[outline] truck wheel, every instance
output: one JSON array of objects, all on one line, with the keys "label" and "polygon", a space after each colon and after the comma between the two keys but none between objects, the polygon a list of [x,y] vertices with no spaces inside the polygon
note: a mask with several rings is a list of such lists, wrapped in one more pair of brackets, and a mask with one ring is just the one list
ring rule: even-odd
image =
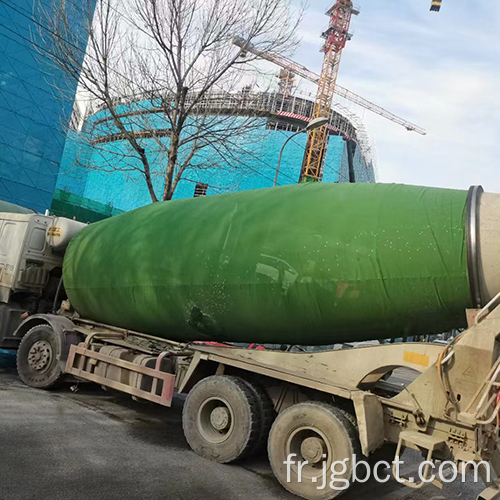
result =
[{"label": "truck wheel", "polygon": [[[278,415],[269,434],[268,451],[270,462],[275,475],[284,488],[296,495],[309,500],[329,500],[337,497],[349,488],[352,471],[353,455],[360,457],[360,448],[356,429],[342,411],[328,404],[319,402],[307,402],[294,405]],[[331,488],[332,472],[331,467],[334,462],[335,480],[333,486],[337,489]]]},{"label": "truck wheel", "polygon": [[259,435],[260,420],[257,402],[254,393],[247,384],[237,377],[231,376],[210,376],[197,383],[190,392],[185,402],[183,413],[183,427],[185,436],[190,446],[195,452],[204,457],[222,463],[228,463],[246,457],[254,447]]},{"label": "truck wheel", "polygon": [[355,415],[354,415],[346,410],[341,408],[335,407],[337,410],[341,412],[344,416],[352,425],[356,430],[358,427],[357,419],[356,419]]},{"label": "truck wheel", "polygon": [[258,437],[252,449],[248,451],[248,456],[254,456],[259,454],[265,450],[266,448],[270,430],[275,419],[276,415],[273,402],[266,391],[262,387],[256,383],[241,379],[249,388],[253,392],[256,399],[260,422],[259,433]]},{"label": "truck wheel", "polygon": [[30,329],[21,340],[17,354],[17,369],[19,377],[26,385],[37,388],[49,389],[55,386],[61,379],[63,375],[59,362],[60,342],[58,336],[50,326],[45,325],[38,325]]}]

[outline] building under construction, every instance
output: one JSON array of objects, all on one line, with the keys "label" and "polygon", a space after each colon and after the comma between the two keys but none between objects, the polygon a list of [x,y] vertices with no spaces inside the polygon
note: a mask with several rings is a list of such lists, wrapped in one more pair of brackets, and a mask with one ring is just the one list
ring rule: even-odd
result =
[{"label": "building under construction", "polygon": [[[176,185],[174,199],[231,191],[253,189],[308,181],[338,182],[376,182],[375,156],[363,126],[357,117],[338,104],[335,95],[397,124],[410,131],[425,135],[425,130],[337,84],[341,57],[347,41],[351,39],[350,27],[351,17],[360,13],[350,0],[338,0],[325,12],[329,19],[327,29],[321,33],[323,58],[321,73],[317,74],[281,54],[261,50],[244,37],[233,38],[233,44],[239,47],[239,57],[253,62],[257,56],[280,67],[277,93],[252,92],[249,87],[237,92],[215,92],[208,94],[191,109],[191,115],[185,124],[189,127],[211,117],[230,116],[236,119],[250,117],[257,119],[257,127],[236,137],[226,136],[227,142],[239,142],[229,154],[224,155],[225,144],[215,141],[203,152],[192,152],[191,165],[218,164],[226,168],[192,168]],[[54,208],[67,216],[83,203],[104,208],[110,215],[113,210],[129,210],[151,202],[150,191],[162,188],[165,177],[165,158],[169,155],[170,125],[163,108],[174,97],[149,95],[132,98],[116,103],[122,126],[117,130],[108,109],[96,109],[86,119],[82,131],[71,134],[64,154],[63,173],[59,179]],[[139,141],[144,150],[152,154],[152,169],[157,168],[158,186],[147,187],[140,166],[133,163]],[[316,95],[305,97],[296,94],[296,76],[318,85]],[[308,133],[298,134],[310,121],[329,121],[321,127],[310,127]],[[125,168],[115,168],[118,158],[126,158]],[[132,133],[135,150],[130,150],[129,140]],[[286,141],[287,145],[282,158],[280,152]],[[133,120],[147,117],[138,125]],[[195,94],[188,95],[186,100],[195,99]],[[104,216],[97,209],[96,217]],[[281,167],[278,174],[279,158]]]},{"label": "building under construction", "polygon": [[[195,115],[215,116],[254,117],[258,126],[248,132],[248,137],[241,137],[242,146],[238,156],[231,158],[234,168],[193,169],[188,171],[175,190],[174,199],[233,191],[272,187],[281,146],[291,134],[305,127],[313,115],[314,99],[280,93],[256,93],[245,89],[236,93],[215,92],[208,95],[196,106]],[[53,206],[55,212],[87,221],[99,219],[122,210],[126,211],[150,203],[150,196],[142,176],[131,169],[110,172],[108,165],[116,161],[121,155],[126,156],[128,143],[112,124],[109,112],[105,109],[97,109],[86,118],[80,131],[72,131],[68,137]],[[362,123],[346,109],[335,106],[331,109],[328,130],[330,137],[322,174],[323,182],[376,182],[374,155]],[[143,131],[131,123],[131,127],[146,149],[161,140],[168,147],[169,136],[167,120],[161,110],[153,105],[151,100],[131,99],[117,107],[124,116],[149,115],[148,122],[155,127]],[[296,136],[285,148],[277,185],[293,184],[299,181],[307,138],[307,133]]]}]

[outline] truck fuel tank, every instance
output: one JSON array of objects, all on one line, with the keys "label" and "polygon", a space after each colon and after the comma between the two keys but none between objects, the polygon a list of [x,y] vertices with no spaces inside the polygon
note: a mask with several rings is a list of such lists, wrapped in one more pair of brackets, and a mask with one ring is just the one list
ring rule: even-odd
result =
[{"label": "truck fuel tank", "polygon": [[55,217],[47,230],[46,237],[47,242],[54,250],[59,251],[65,250],[74,235],[86,226],[84,223],[62,217]]}]

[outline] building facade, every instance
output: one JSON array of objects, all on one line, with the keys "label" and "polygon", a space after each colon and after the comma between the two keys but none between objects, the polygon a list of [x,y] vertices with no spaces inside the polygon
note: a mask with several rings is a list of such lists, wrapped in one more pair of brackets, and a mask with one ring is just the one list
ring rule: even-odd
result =
[{"label": "building facade", "polygon": [[[231,116],[232,124],[250,115],[254,117],[252,130],[240,138],[230,160],[220,161],[217,166],[190,169],[185,174],[175,190],[174,199],[269,187],[273,186],[281,146],[290,135],[303,128],[311,118],[313,104],[311,100],[268,93],[237,93],[232,95],[216,93],[207,97],[197,110],[200,116]],[[114,126],[107,110],[98,110],[89,116],[80,132],[73,131],[67,140],[53,207],[55,212],[61,215],[81,217],[96,220],[120,211],[127,211],[152,202],[142,174],[130,168],[133,154],[128,143]],[[361,139],[358,125],[338,111],[332,110],[329,143],[324,165],[323,182],[375,182],[374,162],[370,152]],[[136,133],[143,148],[148,152],[153,168],[158,167],[158,176],[153,179],[160,194],[162,178],[161,173],[164,154],[153,152],[159,141],[168,149],[169,135],[169,122],[151,101],[137,100],[121,104],[117,108],[122,117],[127,119],[128,129]],[[291,140],[285,148],[278,177],[278,185],[298,183],[307,137],[307,133],[301,133]],[[196,155],[192,163],[203,165],[222,154],[215,148],[208,147]],[[144,130],[144,122],[137,120],[140,115],[147,115],[148,130]],[[126,168],[120,168],[119,162],[126,158]],[[88,208],[96,211],[92,217],[88,212]]]},{"label": "building facade", "polygon": [[[49,63],[45,57],[38,30],[47,29],[37,14],[38,7],[48,9],[52,0],[43,0],[39,3],[32,0],[11,0],[0,3],[0,199],[42,212],[50,208],[57,180],[65,142],[66,126],[71,115],[76,87],[76,82],[71,85]],[[68,98],[64,101],[55,89],[63,87]],[[85,50],[82,46],[82,59]]]}]

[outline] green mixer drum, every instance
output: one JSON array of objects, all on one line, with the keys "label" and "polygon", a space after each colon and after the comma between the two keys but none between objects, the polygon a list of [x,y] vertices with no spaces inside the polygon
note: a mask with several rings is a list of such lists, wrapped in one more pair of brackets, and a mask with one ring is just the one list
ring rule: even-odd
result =
[{"label": "green mixer drum", "polygon": [[157,203],[90,225],[79,233],[70,244],[64,260],[64,283],[71,303],[82,317],[174,340],[208,340],[312,345],[385,338],[439,332],[466,326],[465,309],[471,306],[467,269],[465,233],[466,191],[400,185],[308,183],[283,187]]}]

